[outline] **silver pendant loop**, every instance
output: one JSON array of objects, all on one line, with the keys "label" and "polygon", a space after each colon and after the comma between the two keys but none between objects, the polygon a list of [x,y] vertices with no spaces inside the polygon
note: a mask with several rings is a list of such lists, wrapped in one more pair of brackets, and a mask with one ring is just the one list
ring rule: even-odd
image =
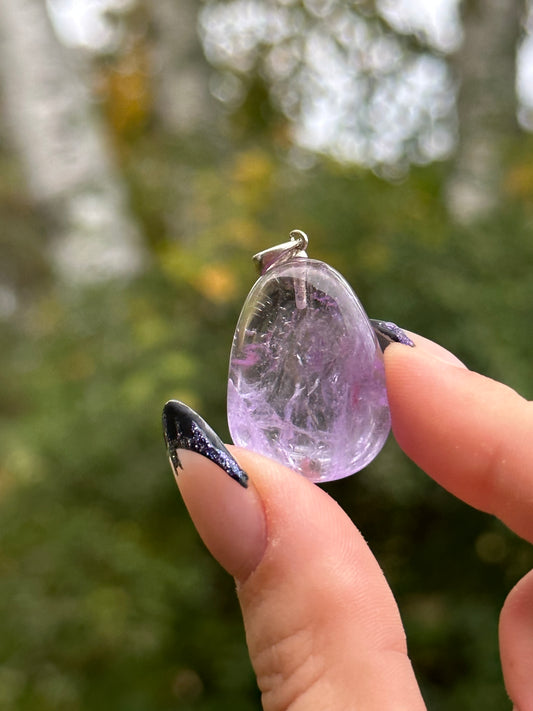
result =
[{"label": "silver pendant loop", "polygon": [[308,246],[308,237],[303,231],[295,229],[290,232],[291,240],[262,251],[254,255],[253,259],[260,275],[262,275],[275,264],[282,262],[294,257],[300,257],[307,258],[306,250]]}]

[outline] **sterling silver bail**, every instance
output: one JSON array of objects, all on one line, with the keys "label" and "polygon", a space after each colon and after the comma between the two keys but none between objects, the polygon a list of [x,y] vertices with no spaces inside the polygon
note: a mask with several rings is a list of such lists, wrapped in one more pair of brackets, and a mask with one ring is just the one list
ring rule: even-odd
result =
[{"label": "sterling silver bail", "polygon": [[280,244],[262,251],[254,255],[253,259],[260,275],[262,275],[275,264],[294,257],[307,257],[308,237],[302,230],[295,229],[290,232],[291,240]]}]

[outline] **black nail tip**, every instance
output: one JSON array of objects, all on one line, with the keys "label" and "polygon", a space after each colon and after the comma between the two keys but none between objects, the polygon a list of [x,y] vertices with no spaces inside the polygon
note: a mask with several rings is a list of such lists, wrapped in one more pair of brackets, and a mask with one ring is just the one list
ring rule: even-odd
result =
[{"label": "black nail tip", "polygon": [[400,343],[412,347],[416,346],[413,342],[402,329],[392,322],[375,319],[370,319],[371,324],[377,337],[380,346],[383,352],[392,343]]},{"label": "black nail tip", "polygon": [[182,402],[175,400],[170,400],[164,405],[162,419],[164,436],[172,466],[176,474],[178,469],[182,466],[177,454],[178,448],[196,452],[204,456],[219,466],[232,478],[246,489],[248,485],[248,476],[239,466],[220,438],[208,424],[193,410]]}]

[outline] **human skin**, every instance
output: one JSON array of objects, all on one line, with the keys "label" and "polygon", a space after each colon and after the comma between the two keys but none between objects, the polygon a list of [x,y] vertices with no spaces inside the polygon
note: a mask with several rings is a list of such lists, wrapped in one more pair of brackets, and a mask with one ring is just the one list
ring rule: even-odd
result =
[{"label": "human skin", "polygon": [[[250,451],[230,449],[249,477],[248,489],[240,486],[215,464],[197,453],[180,450],[179,489],[199,534],[215,558],[235,578],[251,658],[266,711],[419,711],[425,708],[407,653],[405,636],[394,597],[379,566],[357,528],[331,497],[301,476]],[[417,347],[393,344],[385,349],[386,377],[394,434],[404,452],[445,489],[475,508],[495,515],[520,536],[533,543],[533,406],[508,387],[466,369],[451,353],[422,337],[411,334]],[[533,711],[533,570],[511,590],[500,617],[500,650],[506,688],[516,711]]]}]

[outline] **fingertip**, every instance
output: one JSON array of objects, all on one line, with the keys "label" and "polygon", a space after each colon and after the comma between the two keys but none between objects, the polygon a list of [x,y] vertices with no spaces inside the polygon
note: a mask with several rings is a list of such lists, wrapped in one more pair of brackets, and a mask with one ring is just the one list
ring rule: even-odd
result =
[{"label": "fingertip", "polygon": [[509,387],[466,368],[450,354],[433,344],[418,339],[417,347],[409,349],[394,344],[385,353],[387,388],[394,436],[402,449],[419,467],[451,493],[476,508],[495,515],[516,532],[529,540],[533,538],[530,504],[533,494],[530,441],[533,422],[533,406]]},{"label": "fingertip", "polygon": [[390,406],[393,432],[402,449],[418,463],[418,450],[427,446],[430,450],[434,445],[435,435],[446,434],[438,431],[438,423],[442,421],[442,414],[454,406],[454,395],[462,384],[465,376],[470,373],[464,364],[452,353],[433,341],[414,333],[410,334],[416,347],[408,349],[395,343],[384,353],[388,397]]},{"label": "fingertip", "polygon": [[[464,368],[468,368],[460,359],[447,349],[437,343],[414,332],[406,331],[407,334],[411,339],[416,347],[412,350],[417,356],[422,354],[446,364]],[[391,344],[391,347],[386,350],[384,359],[393,361],[407,350],[399,344]]]},{"label": "fingertip", "polygon": [[237,580],[245,580],[259,563],[266,547],[267,538],[265,516],[260,497],[252,482],[245,488],[229,476],[216,464],[197,453],[180,450],[179,457],[182,467],[176,477],[177,484],[187,509],[200,536],[213,557]]},{"label": "fingertip", "polygon": [[443,403],[434,397],[434,393],[443,390],[443,385],[448,384],[447,390],[453,389],[453,384],[457,378],[461,379],[464,373],[469,373],[467,367],[452,353],[437,343],[415,333],[407,332],[415,344],[414,348],[407,348],[400,344],[392,344],[384,353],[387,390],[391,415],[393,433],[399,444],[409,456],[416,459],[416,446],[413,452],[411,440],[426,437],[427,423],[439,416],[439,409]]},{"label": "fingertip", "polygon": [[[425,472],[443,486],[468,502],[472,504],[471,471],[479,459],[477,452],[482,441],[475,430],[476,419],[472,419],[470,411],[476,409],[472,402],[474,393],[467,379],[477,374],[472,373],[451,353],[437,344],[413,333],[414,348],[408,349],[394,345],[385,352],[386,377],[393,435],[401,449]],[[462,419],[470,417],[469,428]]]}]

